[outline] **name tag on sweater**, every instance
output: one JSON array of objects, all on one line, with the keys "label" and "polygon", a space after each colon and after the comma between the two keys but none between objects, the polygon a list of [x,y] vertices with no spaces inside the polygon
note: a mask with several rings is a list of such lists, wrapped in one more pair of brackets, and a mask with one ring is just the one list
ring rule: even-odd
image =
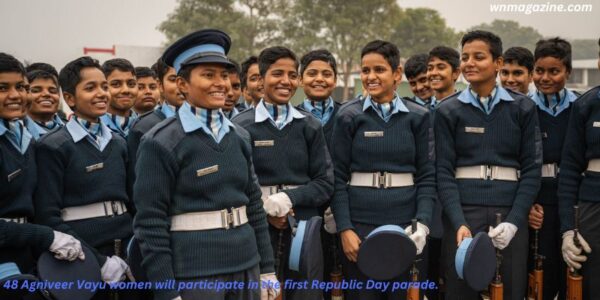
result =
[{"label": "name tag on sweater", "polygon": [[384,136],[384,132],[382,131],[365,131],[364,133],[364,137],[370,137],[368,138],[375,137],[382,137]]},{"label": "name tag on sweater", "polygon": [[86,167],[85,169],[87,173],[89,173],[98,170],[103,169],[104,165],[103,163],[100,163],[92,165]]},{"label": "name tag on sweater", "polygon": [[254,146],[257,147],[270,147],[274,146],[274,140],[257,140],[255,141],[254,142]]},{"label": "name tag on sweater", "polygon": [[600,122],[596,121],[597,122],[593,122],[593,127],[600,127]]},{"label": "name tag on sweater", "polygon": [[17,169],[17,170],[9,174],[8,174],[7,178],[8,182],[12,182],[11,181],[22,173],[22,169]]},{"label": "name tag on sweater", "polygon": [[214,165],[214,166],[209,167],[197,170],[197,177],[199,177],[214,173],[218,172],[219,167],[218,165]]},{"label": "name tag on sweater", "polygon": [[485,128],[481,127],[465,127],[465,132],[468,133],[472,133],[481,134],[485,133]]}]

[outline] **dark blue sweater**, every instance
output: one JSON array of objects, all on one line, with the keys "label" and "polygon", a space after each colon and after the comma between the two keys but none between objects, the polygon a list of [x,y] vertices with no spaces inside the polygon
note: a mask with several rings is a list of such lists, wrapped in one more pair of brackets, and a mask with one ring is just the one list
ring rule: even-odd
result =
[{"label": "dark blue sweater", "polygon": [[[165,120],[154,127],[143,137],[138,153],[136,171],[139,175],[134,185],[134,200],[138,209],[134,222],[135,235],[139,240],[144,259],[142,263],[151,282],[172,279],[180,280],[239,272],[260,264],[261,273],[274,272],[272,251],[269,242],[266,217],[257,180],[254,174],[248,132],[237,127],[224,136],[219,145],[201,129],[186,134],[178,116]],[[213,211],[243,206],[247,206],[248,223],[236,228],[195,231],[169,231],[171,216],[192,212]],[[177,296],[177,290],[155,290],[156,299],[171,299]],[[218,172],[202,176],[197,175],[197,170],[218,165]]]},{"label": "dark blue sweater", "polygon": [[[36,149],[37,164],[44,167],[38,168],[38,184],[35,190],[36,220],[55,229],[75,236],[83,242],[94,248],[105,247],[112,244],[115,238],[124,240],[132,236],[132,216],[128,213],[117,216],[110,216],[64,222],[61,216],[61,208],[78,206],[107,201],[121,201],[127,204],[129,201],[126,189],[127,152],[125,140],[117,134],[113,133],[111,141],[102,152],[93,146],[86,138],[75,143],[66,126],[58,130],[48,133],[41,138]],[[87,166],[103,163],[103,168],[90,172],[85,171]],[[105,256],[95,253],[101,265],[105,262]]]},{"label": "dark blue sweater", "polygon": [[[414,103],[402,100],[410,112],[398,112],[386,123],[371,109],[363,110],[363,100],[354,100],[343,105],[336,117],[332,142],[332,150],[335,169],[335,192],[332,205],[338,231],[352,229],[355,222],[377,225],[393,224],[397,225],[409,223],[414,217],[428,226],[430,222],[435,195],[435,179],[434,166],[429,154],[431,135],[429,116],[427,110]],[[348,186],[352,172],[372,172],[413,173],[415,186],[382,189]],[[383,131],[383,137],[364,137],[367,131]]]},{"label": "dark blue sweater", "polygon": [[[31,221],[34,215],[33,194],[37,180],[37,174],[33,140],[24,154],[15,149],[5,134],[0,137],[0,218],[11,218],[26,217]],[[20,268],[22,272],[27,272],[31,264],[31,257],[27,255],[29,248],[34,248],[41,252],[48,249],[53,240],[53,232],[49,227],[32,224],[19,224],[0,220],[0,263],[15,262]]]},{"label": "dark blue sweater", "polygon": [[[290,197],[297,218],[304,219],[319,215],[318,208],[327,203],[333,191],[333,170],[329,153],[320,122],[306,111],[298,110],[307,117],[300,119],[295,119],[281,130],[276,129],[269,121],[255,123],[255,109],[249,109],[235,116],[232,121],[246,129],[250,134],[253,147],[252,154],[256,172],[261,186],[270,186],[283,184],[292,185],[301,185],[297,189],[283,191]],[[257,146],[256,141],[273,141],[270,146]]]},{"label": "dark blue sweater", "polygon": [[[505,220],[519,227],[526,226],[527,215],[539,190],[541,173],[542,153],[538,118],[535,103],[524,95],[507,90],[514,101],[499,101],[489,116],[471,104],[464,103],[458,100],[459,93],[450,96],[439,105],[435,117],[436,161],[438,194],[444,207],[444,212],[449,218],[455,231],[462,225],[468,226],[461,209],[461,205],[504,206],[513,207]],[[515,182],[511,181],[470,179],[455,179],[455,168],[477,165],[490,165],[517,168],[520,172],[520,180]],[[465,127],[483,128],[484,132],[480,133],[470,131]]]},{"label": "dark blue sweater", "polygon": [[574,228],[574,213],[573,206],[579,201],[600,202],[600,173],[596,172],[586,171],[589,159],[600,159],[600,86],[596,86],[578,98],[577,102],[572,103],[571,113],[562,154],[558,193],[559,213],[561,225],[561,232]]}]

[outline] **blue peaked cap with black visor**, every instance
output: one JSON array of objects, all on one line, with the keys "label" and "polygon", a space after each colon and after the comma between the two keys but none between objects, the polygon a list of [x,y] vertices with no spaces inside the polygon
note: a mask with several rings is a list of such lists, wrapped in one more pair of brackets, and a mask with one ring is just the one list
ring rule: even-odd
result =
[{"label": "blue peaked cap with black visor", "polygon": [[173,67],[178,74],[183,66],[212,63],[222,64],[226,66],[234,66],[227,57],[231,44],[231,39],[225,32],[215,29],[204,29],[189,34],[179,39],[166,49],[162,57],[163,61],[168,65]]}]

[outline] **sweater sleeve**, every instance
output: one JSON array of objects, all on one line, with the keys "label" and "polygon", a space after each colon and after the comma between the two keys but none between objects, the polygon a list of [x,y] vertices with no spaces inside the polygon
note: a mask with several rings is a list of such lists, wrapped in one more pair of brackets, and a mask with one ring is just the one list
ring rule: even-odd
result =
[{"label": "sweater sleeve", "polygon": [[456,130],[455,124],[450,115],[451,111],[445,111],[440,109],[436,114],[434,122],[435,136],[437,185],[438,193],[444,209],[445,214],[449,217],[451,223],[454,231],[458,230],[462,226],[468,226],[462,210],[460,196],[457,182],[455,178],[456,160],[455,135]]},{"label": "sweater sleeve", "polygon": [[250,153],[251,149],[249,145],[247,145],[248,175],[249,180],[245,191],[249,199],[249,204],[247,207],[248,221],[253,228],[256,238],[258,251],[261,258],[260,263],[260,273],[262,274],[275,272],[273,251],[270,242],[270,238],[268,230],[267,217],[263,207],[262,195],[257,177],[255,173],[251,155]]},{"label": "sweater sleeve", "polygon": [[95,248],[91,246],[78,236],[76,232],[65,222],[62,219],[61,209],[63,206],[62,201],[64,196],[63,191],[64,187],[64,174],[68,161],[64,154],[58,149],[53,149],[46,144],[41,144],[36,150],[36,162],[38,166],[45,166],[38,168],[38,181],[34,197],[35,205],[35,215],[36,223],[46,225],[54,229],[71,235],[78,239],[84,245],[94,253],[101,267],[105,263],[106,257],[98,252]]},{"label": "sweater sleeve", "polygon": [[[142,264],[147,274],[149,281],[155,282],[175,279],[173,267],[173,257],[170,245],[170,228],[169,211],[171,195],[174,188],[178,169],[176,161],[171,152],[149,137],[140,144],[138,160],[136,166],[136,173],[140,175],[135,182],[133,189],[134,201],[138,211],[134,219],[134,232],[139,241],[142,254],[144,258]],[[178,291],[168,289],[154,290],[156,299],[172,299],[178,296]],[[160,186],[165,188],[155,188]]]},{"label": "sweater sleeve", "polygon": [[332,146],[331,151],[333,160],[335,180],[335,186],[334,194],[331,206],[336,222],[338,233],[348,229],[354,229],[351,221],[348,191],[348,183],[351,172],[350,167],[351,163],[352,143],[355,131],[354,125],[351,117],[346,114],[338,114],[335,120],[332,138]]},{"label": "sweater sleeve", "polygon": [[22,224],[0,220],[0,248],[8,247],[17,248],[33,247],[39,250],[40,252],[47,251],[52,243],[54,238],[53,230],[49,227],[41,225],[28,223]]},{"label": "sweater sleeve", "polygon": [[528,102],[531,106],[521,112],[523,115],[520,121],[521,131],[521,144],[519,157],[520,167],[520,179],[515,198],[511,209],[507,216],[506,221],[515,225],[519,228],[523,228],[523,226],[527,226],[527,218],[529,210],[535,199],[539,190],[541,183],[542,145],[536,106]]},{"label": "sweater sleeve", "polygon": [[416,168],[415,181],[417,189],[417,211],[416,218],[422,223],[428,226],[430,225],[433,211],[433,207],[435,200],[435,168],[432,156],[430,150],[433,145],[432,140],[434,139],[430,119],[431,115],[427,113],[421,117],[419,122],[415,122],[412,129],[415,134],[415,139],[416,155],[415,164]]},{"label": "sweater sleeve", "polygon": [[[142,133],[134,128],[132,128],[129,133],[126,140],[127,146],[127,162],[127,191],[129,199],[133,199],[133,185],[135,181],[135,168],[136,158],[137,152],[142,135]],[[134,216],[136,211],[135,205],[132,200],[129,206],[133,209],[129,212]]]},{"label": "sweater sleeve", "polygon": [[326,141],[321,127],[312,127],[309,123],[305,129],[305,136],[307,140],[309,161],[310,163],[309,170],[309,174],[311,181],[304,185],[294,189],[284,191],[290,198],[293,206],[315,207],[319,207],[329,201],[333,191],[333,169]]},{"label": "sweater sleeve", "polygon": [[569,121],[561,159],[558,193],[559,200],[558,203],[561,233],[574,228],[574,211],[573,207],[577,202],[580,184],[582,180],[582,174],[586,168],[586,161],[585,154],[586,150],[585,129],[585,123],[588,117],[580,113],[580,109],[581,99],[572,104],[573,105]]}]

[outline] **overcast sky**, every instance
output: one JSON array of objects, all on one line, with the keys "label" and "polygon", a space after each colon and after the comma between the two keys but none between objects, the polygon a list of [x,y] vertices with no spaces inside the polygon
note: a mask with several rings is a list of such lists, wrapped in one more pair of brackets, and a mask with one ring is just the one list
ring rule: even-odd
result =
[{"label": "overcast sky", "polygon": [[[41,61],[50,62],[59,68],[66,62],[83,54],[83,47],[104,47],[109,48],[115,45],[160,46],[166,38],[156,28],[176,6],[176,0],[0,0],[0,30],[1,36],[0,51],[10,53],[28,62]],[[557,35],[571,39],[576,38],[589,38],[598,39],[600,35],[600,0],[443,0],[397,0],[401,7],[428,7],[438,10],[449,26],[459,30],[464,30],[472,26],[495,19],[509,19],[517,21],[522,25],[532,26],[545,36],[553,36]],[[490,13],[490,5],[503,3],[556,4],[593,4],[593,11],[585,13],[536,13],[529,15],[522,13]]]}]

